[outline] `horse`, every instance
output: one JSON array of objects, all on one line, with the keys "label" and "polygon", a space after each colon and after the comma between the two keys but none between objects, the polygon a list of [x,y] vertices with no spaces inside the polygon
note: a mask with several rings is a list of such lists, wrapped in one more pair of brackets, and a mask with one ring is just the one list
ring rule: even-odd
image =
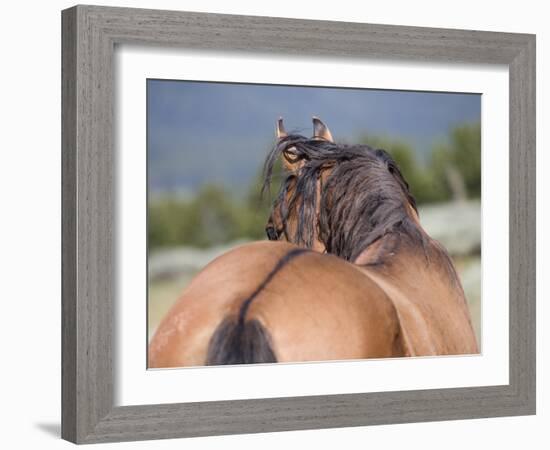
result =
[{"label": "horse", "polygon": [[277,139],[264,164],[264,189],[270,188],[275,162],[282,160],[285,175],[266,224],[267,240],[245,244],[231,250],[212,261],[194,278],[159,326],[149,345],[148,367],[153,368],[234,364],[320,361],[399,357],[475,354],[479,351],[468,308],[458,275],[446,250],[422,228],[414,198],[396,163],[386,151],[365,145],[337,145],[327,127],[319,118],[313,117],[313,137],[285,133],[282,118],[276,124]]}]

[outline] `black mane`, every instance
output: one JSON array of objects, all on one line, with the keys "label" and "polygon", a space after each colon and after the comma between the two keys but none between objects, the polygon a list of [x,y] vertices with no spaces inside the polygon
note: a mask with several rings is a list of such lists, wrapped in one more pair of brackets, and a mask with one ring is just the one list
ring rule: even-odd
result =
[{"label": "black mane", "polygon": [[[407,238],[409,242],[420,245],[425,248],[428,238],[411,216],[410,207],[417,212],[416,203],[407,184],[395,162],[387,152],[381,149],[374,149],[367,145],[341,145],[322,140],[311,139],[298,135],[290,135],[278,142],[268,155],[264,168],[264,190],[270,187],[275,163],[281,155],[290,153],[293,161],[299,161],[301,166],[296,173],[287,173],[275,202],[278,207],[283,225],[286,229],[289,217],[295,214],[297,220],[295,234],[288,239],[296,244],[311,248],[317,231],[318,238],[324,243],[326,251],[353,262],[363,250],[382,237],[390,233]],[[317,182],[323,173],[330,173],[324,179],[320,191],[320,210],[316,212],[317,198]],[[403,240],[398,238],[396,245]]]}]

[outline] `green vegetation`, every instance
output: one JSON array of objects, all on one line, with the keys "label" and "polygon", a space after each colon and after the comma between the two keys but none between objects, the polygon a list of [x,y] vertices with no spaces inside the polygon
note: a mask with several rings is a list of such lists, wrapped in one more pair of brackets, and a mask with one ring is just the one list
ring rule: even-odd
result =
[{"label": "green vegetation", "polygon": [[[159,198],[149,200],[148,211],[148,232],[150,248],[183,245],[204,248],[229,242],[239,239],[259,240],[265,238],[265,228],[271,208],[271,202],[269,192],[262,197],[263,176],[261,170],[243,198],[236,198],[227,193],[221,186],[210,184],[204,186],[194,197],[187,199],[172,195],[165,195]],[[273,184],[274,189],[278,189],[277,183],[280,176],[274,176]],[[273,173],[280,174],[281,169],[278,165]]]},{"label": "green vegetation", "polygon": [[264,229],[269,213],[269,205],[251,197],[244,200],[235,200],[220,187],[215,185],[205,185],[193,199],[186,199],[170,196],[150,200],[148,211],[148,230],[149,244],[151,248],[165,246],[188,245],[202,248],[229,242],[240,238],[259,239],[264,237]]},{"label": "green vegetation", "polygon": [[[222,186],[206,185],[192,198],[185,198],[167,195],[149,200],[148,211],[148,235],[150,248],[167,247],[184,245],[204,248],[229,242],[240,238],[256,240],[265,238],[265,227],[270,209],[269,195],[263,201],[260,196],[262,179],[260,173],[243,198],[236,198],[227,193]],[[386,149],[396,161],[409,185],[418,204],[448,201],[452,199],[479,198],[481,193],[481,136],[479,124],[469,124],[455,128],[450,132],[448,142],[439,144],[433,148],[426,162],[418,161],[415,150],[409,143],[382,137],[365,136],[361,141],[373,147]],[[274,181],[274,193],[278,183]]]}]

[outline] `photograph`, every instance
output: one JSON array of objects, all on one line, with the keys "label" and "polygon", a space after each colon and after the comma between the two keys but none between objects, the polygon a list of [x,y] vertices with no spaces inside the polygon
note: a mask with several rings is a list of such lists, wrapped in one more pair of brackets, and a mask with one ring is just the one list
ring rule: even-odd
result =
[{"label": "photograph", "polygon": [[278,85],[147,78],[147,84],[147,334],[147,369],[250,364],[297,363],[385,358],[482,354],[481,244],[482,240],[481,97],[479,93],[390,90],[356,87]]},{"label": "photograph", "polygon": [[[30,412],[36,433],[29,433],[29,423],[12,431],[14,442],[48,433],[77,444],[162,440],[208,447],[214,442],[253,447],[301,447],[312,439],[326,447],[371,442],[374,446],[440,448],[445,439],[457,448],[487,446],[522,447],[526,436],[543,437],[540,403],[549,403],[540,389],[541,329],[537,226],[541,217],[537,156],[539,81],[541,35],[547,32],[542,15],[476,5],[476,14],[410,6],[353,7],[308,5],[212,5],[207,2],[196,7],[136,5],[41,5],[29,20],[44,39],[30,37],[28,49],[13,48],[23,70],[5,72],[26,81],[13,94],[12,117],[27,118],[28,98],[52,100],[34,102],[41,112],[31,134],[25,119],[6,148],[31,150],[7,152],[8,199],[18,190],[28,190],[27,201],[14,200],[23,216],[3,222],[23,231],[21,240],[5,233],[19,258],[6,260],[23,271],[10,292],[21,295],[23,286],[36,287],[38,293],[26,297],[41,310],[29,315],[29,301],[10,301],[24,309],[8,317],[30,318],[31,326],[8,320],[8,336],[29,335],[26,343],[6,347],[24,358],[4,358],[32,375],[38,365],[47,377],[24,388],[26,399],[47,398],[49,406],[23,405],[17,388],[9,411]],[[44,293],[49,282],[59,293],[62,309],[46,307]],[[53,207],[41,199],[48,184],[61,178]],[[48,137],[59,141],[60,159],[43,150]],[[35,263],[26,248],[36,249],[40,281],[28,284]],[[58,66],[36,80],[36,70],[45,58]],[[61,210],[53,240],[42,227]],[[32,242],[50,245],[57,259]]]}]

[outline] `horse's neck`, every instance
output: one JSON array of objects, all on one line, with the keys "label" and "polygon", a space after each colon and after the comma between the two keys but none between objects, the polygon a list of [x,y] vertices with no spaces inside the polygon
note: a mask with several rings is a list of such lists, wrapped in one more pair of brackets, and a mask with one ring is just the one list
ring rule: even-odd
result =
[{"label": "horse's neck", "polygon": [[388,234],[370,245],[360,253],[353,263],[360,266],[365,266],[380,265],[381,262],[385,260],[395,260],[397,254],[390,249],[395,246],[398,237],[392,234]]},{"label": "horse's neck", "polygon": [[428,237],[424,245],[419,242],[413,242],[405,236],[394,233],[390,233],[369,246],[355,259],[354,264],[366,273],[393,279],[398,281],[401,286],[417,286],[425,278],[427,288],[436,284],[440,284],[442,288],[463,295],[461,286],[454,267],[445,251],[439,244]]},{"label": "horse's neck", "polygon": [[[407,245],[408,253],[414,255],[414,247],[418,248],[419,253],[423,253],[423,248],[421,244],[417,242],[413,242],[404,235],[396,232],[386,234],[363,250],[353,262],[358,265],[379,265],[387,260],[395,260],[396,257],[402,257],[404,253],[402,244],[412,244],[412,250],[411,245]],[[426,234],[425,233],[419,221],[418,214],[408,202],[406,206],[408,219],[415,225],[422,234]]]}]

